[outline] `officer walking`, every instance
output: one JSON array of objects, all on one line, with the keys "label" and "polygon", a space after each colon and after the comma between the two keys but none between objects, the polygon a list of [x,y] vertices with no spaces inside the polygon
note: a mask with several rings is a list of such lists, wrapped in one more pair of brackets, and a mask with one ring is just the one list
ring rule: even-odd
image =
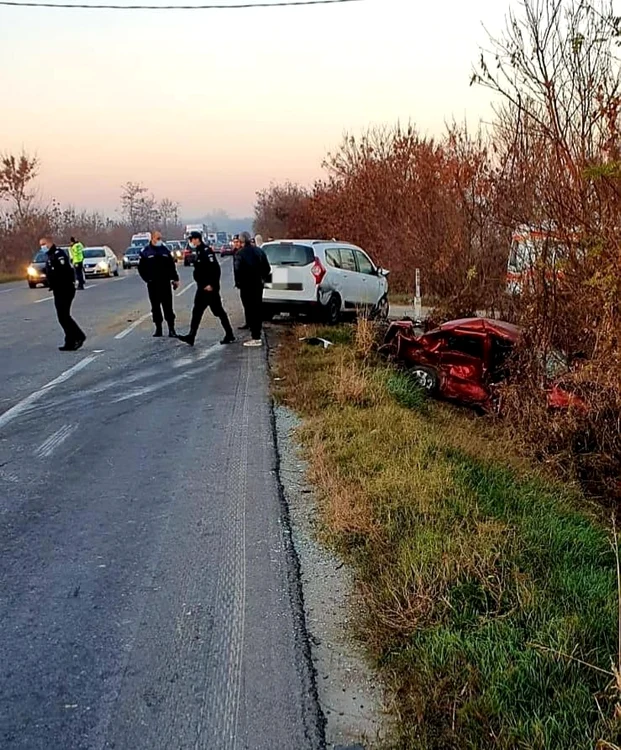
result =
[{"label": "officer walking", "polygon": [[257,347],[262,345],[261,335],[263,318],[262,309],[263,284],[269,280],[271,273],[271,268],[265,252],[252,243],[249,232],[242,232],[239,240],[244,244],[234,257],[234,271],[235,285],[239,290],[247,321],[251,334],[251,340],[244,342],[244,346]]},{"label": "officer walking", "polygon": [[70,262],[70,258],[66,251],[56,246],[50,236],[40,238],[40,249],[47,252],[46,263],[46,276],[49,287],[53,295],[58,320],[65,333],[65,344],[58,349],[61,351],[74,351],[80,349],[86,340],[86,336],[71,316],[71,306],[75,296],[75,274]]},{"label": "officer walking", "polygon": [[77,241],[75,237],[71,237],[70,240],[71,243],[69,251],[71,261],[74,267],[78,283],[78,290],[83,290],[85,281],[83,264],[84,260],[84,247],[81,242]]},{"label": "officer walking", "polygon": [[153,320],[155,327],[154,337],[162,337],[162,325],[164,318],[168,324],[169,337],[176,338],[172,290],[179,287],[179,278],[174,260],[167,246],[163,244],[160,231],[154,231],[150,243],[141,250],[138,268],[139,275],[147,285]]},{"label": "officer walking", "polygon": [[221,269],[213,249],[205,244],[201,232],[191,232],[189,239],[189,243],[196,251],[193,276],[197,286],[193,307],[189,334],[177,336],[182,341],[193,347],[203,314],[207,308],[219,319],[223,327],[225,336],[220,343],[224,345],[233,343],[235,339],[228,316],[222,305],[220,290]]}]

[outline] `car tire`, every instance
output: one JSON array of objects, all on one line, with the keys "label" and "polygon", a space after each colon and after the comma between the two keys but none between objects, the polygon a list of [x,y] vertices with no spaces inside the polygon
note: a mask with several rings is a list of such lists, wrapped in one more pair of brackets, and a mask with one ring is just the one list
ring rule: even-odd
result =
[{"label": "car tire", "polygon": [[374,309],[372,314],[372,318],[376,320],[385,321],[389,318],[389,303],[387,295],[384,295],[377,304]]},{"label": "car tire", "polygon": [[264,308],[262,312],[262,320],[265,322],[271,322],[275,316],[276,315],[276,311],[272,310],[267,310]]},{"label": "car tire", "polygon": [[420,365],[421,366],[415,366],[409,370],[409,372],[413,380],[429,395],[433,396],[437,395],[439,386],[439,377],[438,373],[434,368]]},{"label": "car tire", "polygon": [[325,320],[328,325],[338,325],[341,319],[341,302],[340,298],[337,294],[333,294],[330,298],[326,307],[325,314]]},{"label": "car tire", "polygon": [[28,282],[28,285],[30,289],[35,289],[37,285],[37,284],[32,282]]}]

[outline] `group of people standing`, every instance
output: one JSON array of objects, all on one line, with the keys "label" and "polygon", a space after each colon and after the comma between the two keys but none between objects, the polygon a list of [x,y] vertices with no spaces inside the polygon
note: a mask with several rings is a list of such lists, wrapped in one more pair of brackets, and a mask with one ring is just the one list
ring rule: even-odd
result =
[{"label": "group of people standing", "polygon": [[[163,321],[167,324],[169,337],[178,339],[193,347],[205,311],[209,309],[219,319],[225,333],[220,344],[230,344],[236,340],[229,318],[223,306],[220,292],[221,268],[213,249],[205,243],[201,232],[192,232],[188,241],[195,251],[195,259],[193,275],[196,287],[189,332],[183,336],[176,332],[173,291],[178,289],[180,281],[175,262],[169,250],[163,242],[161,233],[156,231],[151,234],[151,241],[140,253],[138,272],[147,287],[156,337],[163,337]],[[77,276],[79,290],[84,288],[83,246],[72,237],[69,253],[55,245],[51,237],[43,237],[40,241],[41,249],[47,252],[46,269],[48,283],[54,297],[58,320],[65,333],[65,342],[60,351],[76,351],[87,338],[69,313],[75,294],[75,281]],[[253,240],[248,232],[244,232],[234,239],[235,251],[233,262],[235,287],[239,290],[246,321],[239,329],[249,329],[251,337],[243,346],[257,347],[262,345],[262,300],[264,284],[271,279],[271,269],[259,235]]]}]

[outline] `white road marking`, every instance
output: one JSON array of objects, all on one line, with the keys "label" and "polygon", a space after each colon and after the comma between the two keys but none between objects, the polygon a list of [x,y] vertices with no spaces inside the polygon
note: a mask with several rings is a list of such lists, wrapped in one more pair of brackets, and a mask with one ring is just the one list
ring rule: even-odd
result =
[{"label": "white road marking", "polygon": [[194,356],[183,357],[173,362],[172,365],[175,369],[192,365],[193,364],[208,357],[215,352],[222,349],[221,344],[215,344],[201,351],[200,351]]},{"label": "white road marking", "polygon": [[175,297],[179,297],[182,295],[195,284],[192,282],[187,285],[183,289],[176,293]]},{"label": "white road marking", "polygon": [[75,432],[78,427],[78,424],[65,424],[60,429],[55,432],[34,451],[34,455],[41,458],[45,458],[50,456],[56,448],[60,446],[67,438]]},{"label": "white road marking", "polygon": [[114,337],[117,340],[123,339],[143,322],[152,315],[148,312],[129,325],[129,326]]},{"label": "white road marking", "polygon": [[34,303],[40,303],[46,301],[48,301],[54,299],[53,295],[49,295],[51,296],[47,296],[34,301]]},{"label": "white road marking", "polygon": [[97,358],[98,355],[89,355],[64,372],[56,378],[20,401],[4,413],[0,415],[0,430],[16,418],[52,389],[71,378],[72,376],[86,367]]},{"label": "white road marking", "polygon": [[11,287],[13,288],[5,289],[0,289],[0,294],[5,293],[12,292],[10,291],[14,291],[19,287]]},{"label": "white road marking", "polygon": [[200,360],[204,359],[208,357],[216,351],[223,351],[222,345],[218,344],[215,344],[210,347],[199,352],[195,359]]}]

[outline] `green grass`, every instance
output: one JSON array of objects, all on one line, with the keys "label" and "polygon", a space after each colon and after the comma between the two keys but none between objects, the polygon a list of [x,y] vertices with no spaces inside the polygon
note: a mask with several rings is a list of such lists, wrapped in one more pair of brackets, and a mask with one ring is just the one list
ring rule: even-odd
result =
[{"label": "green grass", "polygon": [[[302,438],[320,496],[324,537],[352,562],[365,606],[356,627],[393,697],[395,732],[386,746],[400,750],[451,750],[495,748],[506,750],[591,750],[601,738],[618,745],[621,735],[613,714],[618,696],[609,689],[613,677],[579,663],[578,659],[608,672],[617,652],[617,600],[615,560],[607,529],[583,508],[581,498],[569,489],[549,481],[514,459],[502,433],[467,413],[424,400],[403,373],[373,370],[366,362],[355,375],[341,364],[351,348],[346,341],[326,351],[300,346],[283,347],[281,365],[290,373],[279,396],[306,416]],[[338,378],[355,379],[357,402],[352,405],[329,395],[348,392]]]},{"label": "green grass", "polygon": [[385,385],[387,392],[393,396],[397,403],[406,408],[422,411],[426,410],[428,404],[426,395],[424,391],[412,378],[408,373],[394,370],[389,370],[386,372]]}]

